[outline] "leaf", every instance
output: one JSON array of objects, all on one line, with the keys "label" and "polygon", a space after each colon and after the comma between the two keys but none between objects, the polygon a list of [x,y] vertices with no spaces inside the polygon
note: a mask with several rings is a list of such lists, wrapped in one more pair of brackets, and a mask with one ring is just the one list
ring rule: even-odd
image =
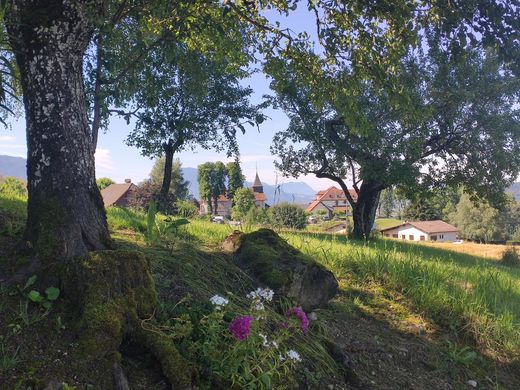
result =
[{"label": "leaf", "polygon": [[48,287],[45,291],[46,295],[48,300],[53,301],[54,301],[59,297],[60,293],[60,289],[55,287]]},{"label": "leaf", "polygon": [[37,279],[37,275],[34,275],[30,277],[27,281],[24,287],[24,290],[33,285]]},{"label": "leaf", "polygon": [[43,307],[47,310],[49,310],[52,306],[52,302],[48,301],[46,301],[42,303],[42,307]]},{"label": "leaf", "polygon": [[42,302],[44,299],[39,292],[35,290],[31,290],[27,295],[30,300],[37,303]]}]

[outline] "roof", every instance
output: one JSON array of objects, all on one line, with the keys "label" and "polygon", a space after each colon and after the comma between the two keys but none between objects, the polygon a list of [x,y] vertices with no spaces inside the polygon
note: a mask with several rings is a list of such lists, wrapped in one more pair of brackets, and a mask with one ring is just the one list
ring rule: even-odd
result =
[{"label": "roof", "polygon": [[[307,206],[306,210],[310,212],[314,210],[322,201],[339,200],[347,200],[347,198],[342,190],[332,186],[325,190],[321,190],[317,192],[315,200]],[[353,189],[349,189],[349,193],[355,202],[357,199],[357,192]],[[324,204],[323,204],[327,208],[331,208]],[[333,207],[338,207],[337,205]]]},{"label": "roof", "polygon": [[266,195],[263,193],[253,191],[253,196],[254,194],[255,201],[266,201],[267,199]]},{"label": "roof", "polygon": [[381,232],[398,228],[407,225],[411,225],[417,229],[429,234],[435,233],[458,232],[459,230],[454,226],[448,223],[441,220],[433,220],[431,221],[408,221],[396,226],[391,227],[381,230]]},{"label": "roof", "polygon": [[255,179],[253,185],[253,187],[261,187],[263,186],[262,183],[259,178],[258,173],[256,173]]},{"label": "roof", "polygon": [[[217,200],[217,203],[222,202],[228,202],[232,201],[225,195],[221,194],[221,196],[220,194]],[[207,204],[207,200],[203,199],[201,199],[200,202],[200,204]],[[212,201],[213,203],[213,200]]]},{"label": "roof", "polygon": [[101,193],[105,208],[113,205],[127,193],[129,189],[133,186],[137,188],[136,184],[130,183],[123,183],[119,184],[112,184],[102,190]]}]

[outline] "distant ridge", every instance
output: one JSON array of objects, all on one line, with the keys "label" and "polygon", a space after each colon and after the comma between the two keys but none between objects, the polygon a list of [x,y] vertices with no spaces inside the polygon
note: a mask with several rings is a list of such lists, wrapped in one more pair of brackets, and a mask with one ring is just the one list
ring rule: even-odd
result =
[{"label": "distant ridge", "polygon": [[[272,205],[276,203],[287,202],[301,204],[308,204],[314,199],[316,191],[307,184],[303,182],[294,181],[281,184],[277,186],[263,182],[264,190],[268,200],[268,204]],[[16,157],[4,155],[0,155],[0,176],[12,176],[26,180],[26,159],[20,157]],[[197,173],[197,169],[191,167],[181,168],[185,179],[190,182],[189,191],[196,199],[200,199]],[[245,182],[246,186],[251,186],[252,182]]]},{"label": "distant ridge", "polygon": [[26,180],[26,159],[21,157],[16,157],[5,155],[0,155],[0,176],[10,176],[25,180]]}]

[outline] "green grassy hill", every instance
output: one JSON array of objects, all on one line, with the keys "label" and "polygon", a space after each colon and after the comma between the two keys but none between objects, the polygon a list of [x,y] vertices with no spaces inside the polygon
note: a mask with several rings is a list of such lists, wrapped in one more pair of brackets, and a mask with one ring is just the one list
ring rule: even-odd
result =
[{"label": "green grassy hill", "polygon": [[[340,292],[327,307],[317,310],[308,333],[291,335],[286,344],[300,353],[303,361],[284,375],[312,388],[432,389],[467,388],[469,379],[476,381],[479,389],[520,389],[520,269],[504,267],[486,259],[423,246],[384,240],[367,243],[348,240],[344,237],[304,232],[281,232],[282,236],[292,245],[313,257],[332,271],[340,283]],[[179,351],[195,364],[202,364],[191,350],[201,336],[193,328],[188,338],[179,336],[188,324],[195,324],[209,315],[209,299],[216,294],[228,297],[237,313],[246,310],[248,302],[244,295],[256,287],[254,282],[235,265],[231,256],[222,252],[219,245],[232,230],[227,226],[194,219],[174,233],[157,232],[153,244],[145,239],[147,228],[146,215],[126,210],[108,209],[108,220],[114,238],[119,248],[140,250],[149,258],[161,305],[154,319],[161,331],[171,335]],[[2,289],[0,303],[0,383],[7,383],[9,389],[21,384],[52,377],[65,381],[79,389],[84,389],[87,382],[103,388],[91,374],[93,369],[75,357],[75,332],[61,298],[48,313],[9,289]],[[123,355],[122,364],[135,388],[152,389],[168,388],[155,367],[141,352],[128,348]],[[7,248],[20,236],[20,229],[6,229],[0,236],[0,276],[12,272],[23,259],[11,256]],[[14,200],[0,200],[0,215],[8,215],[14,227],[23,222],[24,216],[19,199],[17,211],[6,209]],[[285,317],[273,306],[268,314],[282,322]],[[344,364],[339,362],[336,350],[329,349],[332,342],[341,350]],[[254,384],[251,388],[271,388],[263,382]],[[203,378],[199,378],[201,388],[205,388]],[[205,361],[210,367],[215,362]]]}]

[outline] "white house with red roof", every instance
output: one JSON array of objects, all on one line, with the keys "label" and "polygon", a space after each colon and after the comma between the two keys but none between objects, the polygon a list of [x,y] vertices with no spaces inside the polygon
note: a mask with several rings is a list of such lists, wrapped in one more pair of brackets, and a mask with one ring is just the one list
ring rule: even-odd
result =
[{"label": "white house with red roof", "polygon": [[[349,202],[343,190],[337,188],[337,187],[332,186],[327,189],[319,191],[316,195],[316,198],[307,206],[306,211],[310,213],[315,213],[319,210],[325,210],[331,217],[336,212],[341,212],[345,213],[351,209]],[[354,189],[349,189],[349,192],[355,202],[357,199],[357,194]]]},{"label": "white house with red roof", "polygon": [[413,241],[428,241],[451,242],[458,240],[458,236],[459,230],[454,226],[441,220],[434,220],[430,221],[408,221],[399,225],[387,228],[380,231],[384,237]]}]

